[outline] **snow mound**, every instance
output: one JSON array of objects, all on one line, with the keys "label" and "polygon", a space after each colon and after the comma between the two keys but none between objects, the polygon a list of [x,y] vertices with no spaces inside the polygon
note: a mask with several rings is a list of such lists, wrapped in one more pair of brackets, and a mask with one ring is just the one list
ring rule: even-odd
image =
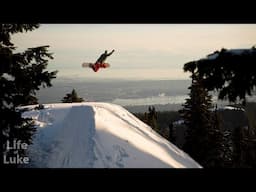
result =
[{"label": "snow mound", "polygon": [[149,127],[121,106],[107,103],[85,102],[83,103],[59,104],[54,104],[44,105],[46,109],[35,110],[33,106],[25,106],[31,109],[23,113],[23,117],[33,117],[38,128],[35,135],[33,144],[29,146],[28,154],[30,159],[29,167],[60,168],[201,168],[201,166],[185,153],[179,149],[174,145],[162,137]]}]

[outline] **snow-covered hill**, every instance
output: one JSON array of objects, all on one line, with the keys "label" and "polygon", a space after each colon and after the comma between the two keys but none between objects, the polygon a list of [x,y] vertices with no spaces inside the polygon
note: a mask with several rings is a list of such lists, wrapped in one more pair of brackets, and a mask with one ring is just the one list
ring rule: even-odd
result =
[{"label": "snow-covered hill", "polygon": [[37,131],[34,138],[34,143],[29,148],[30,167],[68,168],[197,168],[202,167],[185,153],[172,144],[155,132],[148,126],[142,122],[129,112],[120,106],[107,103],[89,103],[58,104],[49,104],[45,105],[45,109],[35,110],[33,106],[25,106],[31,110],[23,113],[23,117],[32,117],[35,121],[38,127]]}]

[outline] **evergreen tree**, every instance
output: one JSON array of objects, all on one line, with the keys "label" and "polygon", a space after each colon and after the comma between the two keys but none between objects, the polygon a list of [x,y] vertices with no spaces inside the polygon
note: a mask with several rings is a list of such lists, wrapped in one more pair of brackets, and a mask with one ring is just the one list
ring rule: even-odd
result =
[{"label": "evergreen tree", "polygon": [[234,150],[233,157],[234,161],[233,165],[234,167],[245,168],[255,168],[256,166],[256,152],[255,154],[256,148],[256,139],[252,136],[249,133],[248,128],[242,127],[237,127],[234,132],[233,137],[233,144]]},{"label": "evergreen tree", "polygon": [[[247,116],[249,121],[249,126],[247,131],[241,128],[237,128],[232,138],[234,146],[234,152],[233,156],[234,160],[234,166],[255,166],[256,158],[256,127],[254,123],[255,121],[255,115],[251,115],[247,112],[246,105],[246,96],[249,95],[249,96],[253,95],[256,87],[256,69],[255,65],[256,59],[256,49],[254,45],[251,49],[232,50],[222,49],[220,51],[216,51],[212,54],[208,55],[208,57],[195,61],[188,62],[184,66],[184,71],[196,72],[200,77],[202,81],[203,86],[209,91],[216,90],[219,92],[218,99],[226,99],[232,102],[242,101],[243,107],[245,107]],[[226,140],[231,138],[229,133],[224,135],[229,135]],[[245,132],[244,135],[240,133]]]},{"label": "evergreen tree", "polygon": [[196,61],[192,61],[184,64],[184,71],[197,72],[200,77],[202,78],[202,82],[205,88],[209,91],[215,90],[219,91],[219,99],[227,99],[231,102],[236,102],[238,98],[242,102],[244,106],[246,102],[246,95],[251,96],[256,87],[256,69],[255,65],[256,59],[256,48],[252,47],[251,49],[236,50],[232,50],[222,49],[220,51],[216,51],[212,54],[208,55],[208,57]]},{"label": "evergreen tree", "polygon": [[230,167],[232,158],[230,148],[230,135],[228,132],[224,132],[221,128],[221,124],[220,119],[217,113],[217,106],[214,112],[211,111],[212,105],[211,97],[208,93],[206,89],[202,86],[201,79],[193,73],[192,76],[192,85],[188,88],[191,90],[189,96],[191,97],[186,100],[183,110],[180,110],[181,117],[184,119],[184,122],[187,127],[187,131],[186,138],[184,146],[184,150],[193,158],[197,161],[204,167]]},{"label": "evergreen tree", "polygon": [[148,117],[148,123],[154,130],[158,130],[157,121],[157,113],[154,106],[151,107],[150,105],[148,109],[149,110]]},{"label": "evergreen tree", "polygon": [[242,147],[243,137],[242,128],[240,127],[236,127],[233,134],[232,138],[233,144],[233,152],[232,156],[233,162],[233,167],[242,167]]},{"label": "evergreen tree", "polygon": [[152,106],[149,106],[148,111],[149,112],[145,112],[144,115],[143,119],[142,119],[144,123],[148,124],[151,128],[157,131],[160,131],[158,130],[157,121],[157,113],[154,106],[150,107]]},{"label": "evergreen tree", "polygon": [[168,127],[169,127],[169,134],[168,138],[170,142],[175,143],[176,141],[176,139],[174,135],[174,128],[173,123],[170,123]]},{"label": "evergreen tree", "polygon": [[210,108],[212,107],[211,100],[211,96],[209,96],[207,91],[203,88],[200,81],[194,73],[192,75],[192,84],[189,88],[190,90],[189,97],[183,106],[184,108],[178,112],[180,112],[181,116],[184,120],[184,124],[187,126],[187,130],[185,142],[183,148],[188,154],[203,166],[207,166],[207,159],[209,147],[208,142],[208,132],[211,128],[211,115]]},{"label": "evergreen tree", "polygon": [[251,167],[256,167],[256,103],[249,103],[249,101],[246,105],[245,109],[248,120],[249,125],[248,126],[247,135],[244,139],[244,140],[246,144],[247,148],[246,152],[248,153],[247,164]]},{"label": "evergreen tree", "polygon": [[209,130],[208,133],[208,145],[209,149],[207,159],[207,167],[231,167],[232,163],[232,153],[231,149],[232,145],[230,135],[231,137],[231,135],[230,131],[226,130],[222,130],[221,125],[220,117],[217,112],[217,104],[214,113],[213,111],[212,118],[212,125]]},{"label": "evergreen tree", "polygon": [[62,100],[63,103],[69,103],[78,102],[82,102],[84,101],[83,98],[77,96],[79,95],[77,93],[74,88],[71,93],[66,94],[66,95]]},{"label": "evergreen tree", "polygon": [[1,120],[0,124],[2,135],[1,143],[3,147],[4,155],[9,156],[16,154],[24,155],[26,151],[18,150],[7,151],[6,146],[7,140],[11,143],[15,140],[19,140],[28,144],[32,143],[32,135],[34,131],[32,120],[21,118],[21,111],[18,110],[18,106],[37,103],[36,90],[40,90],[40,86],[47,87],[51,86],[51,79],[56,77],[57,71],[49,72],[45,70],[48,64],[48,60],[53,58],[51,53],[46,49],[50,46],[44,46],[31,48],[19,53],[18,52],[14,53],[16,49],[11,41],[11,35],[24,32],[31,31],[39,27],[39,24],[0,24],[0,101],[0,112]]}]

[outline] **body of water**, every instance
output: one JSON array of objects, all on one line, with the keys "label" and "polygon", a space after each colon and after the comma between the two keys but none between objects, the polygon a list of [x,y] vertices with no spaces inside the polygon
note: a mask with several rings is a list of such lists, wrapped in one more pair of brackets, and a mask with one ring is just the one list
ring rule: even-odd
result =
[{"label": "body of water", "polygon": [[[139,81],[117,80],[101,80],[95,81],[83,79],[69,79],[59,78],[52,81],[54,87],[42,89],[37,93],[39,99],[39,103],[59,103],[66,94],[71,92],[73,88],[77,91],[78,95],[86,101],[107,102],[118,104],[124,106],[131,106],[154,105],[173,105],[177,107],[184,103],[186,98],[188,98],[188,94],[189,92],[188,88],[192,82],[189,80],[143,80]],[[217,102],[217,97],[215,94],[213,97],[213,101]],[[219,104],[227,104],[227,102],[222,102],[218,101]],[[256,101],[256,97],[253,97],[250,99]]]}]

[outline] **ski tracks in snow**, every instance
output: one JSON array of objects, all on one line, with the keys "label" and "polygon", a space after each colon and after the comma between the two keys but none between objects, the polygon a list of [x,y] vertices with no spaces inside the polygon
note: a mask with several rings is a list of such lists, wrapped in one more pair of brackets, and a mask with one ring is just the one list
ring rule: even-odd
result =
[{"label": "ski tracks in snow", "polygon": [[95,133],[95,127],[94,112],[92,106],[73,106],[67,115],[63,122],[62,129],[59,130],[59,134],[56,137],[57,144],[55,149],[53,149],[52,153],[49,159],[48,167],[59,168],[65,167],[66,168],[74,168],[89,167],[93,167],[93,163],[95,159],[94,150],[94,140],[93,140]]}]

